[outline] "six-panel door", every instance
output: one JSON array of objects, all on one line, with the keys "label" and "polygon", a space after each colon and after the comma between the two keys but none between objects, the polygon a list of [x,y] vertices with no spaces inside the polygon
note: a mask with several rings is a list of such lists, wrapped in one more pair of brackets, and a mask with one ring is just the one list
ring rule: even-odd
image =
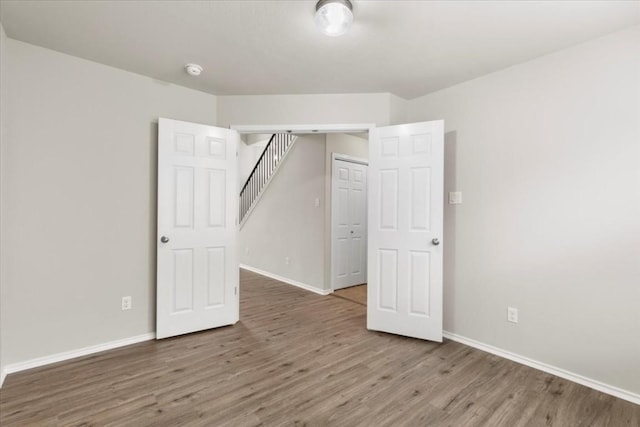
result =
[{"label": "six-panel door", "polygon": [[239,317],[237,292],[238,280],[238,267],[236,249],[237,164],[236,155],[237,133],[226,129],[160,118],[159,125],[158,181],[157,310],[157,337],[162,338],[235,323]]},{"label": "six-panel door", "polygon": [[366,283],[366,231],[367,165],[337,159],[333,161],[332,180],[332,282],[333,290]]},{"label": "six-panel door", "polygon": [[369,234],[368,257],[369,261],[367,327],[371,329],[442,342],[442,290],[443,172],[443,151],[444,137],[442,121],[428,122],[376,128],[371,131],[369,155],[369,199],[368,220]]}]

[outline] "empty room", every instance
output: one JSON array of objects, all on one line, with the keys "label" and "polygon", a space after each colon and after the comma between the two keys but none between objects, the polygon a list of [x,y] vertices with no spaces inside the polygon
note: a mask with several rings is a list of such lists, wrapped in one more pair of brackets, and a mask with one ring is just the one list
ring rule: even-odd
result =
[{"label": "empty room", "polygon": [[640,1],[421,1],[385,0],[141,1],[0,0],[0,426],[640,426]]}]

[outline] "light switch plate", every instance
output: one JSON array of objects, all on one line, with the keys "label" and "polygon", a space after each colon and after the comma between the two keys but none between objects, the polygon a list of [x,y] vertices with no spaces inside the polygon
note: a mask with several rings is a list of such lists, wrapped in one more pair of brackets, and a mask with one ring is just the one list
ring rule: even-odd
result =
[{"label": "light switch plate", "polygon": [[449,192],[449,204],[462,204],[462,193],[460,192]]}]

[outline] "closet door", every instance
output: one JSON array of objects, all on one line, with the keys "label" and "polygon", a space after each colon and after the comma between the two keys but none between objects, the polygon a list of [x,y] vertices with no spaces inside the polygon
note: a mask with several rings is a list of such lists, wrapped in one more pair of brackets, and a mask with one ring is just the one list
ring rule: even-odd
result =
[{"label": "closet door", "polygon": [[335,159],[332,164],[332,196],[331,200],[332,214],[332,286],[334,290],[366,283],[366,244],[367,230],[366,225],[367,207],[366,203],[367,195],[367,164]]}]

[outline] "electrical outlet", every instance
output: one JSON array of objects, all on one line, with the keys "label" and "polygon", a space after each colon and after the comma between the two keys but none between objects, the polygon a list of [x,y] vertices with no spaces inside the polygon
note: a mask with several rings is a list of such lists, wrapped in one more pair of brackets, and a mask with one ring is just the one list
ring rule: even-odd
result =
[{"label": "electrical outlet", "polygon": [[131,296],[124,296],[123,298],[122,296],[122,301],[121,306],[122,310],[130,310],[132,307],[132,300]]},{"label": "electrical outlet", "polygon": [[285,264],[288,265],[290,264],[290,259],[289,257],[285,257]]},{"label": "electrical outlet", "polygon": [[320,199],[321,198],[317,197],[315,199],[315,207],[319,207],[320,205]]},{"label": "electrical outlet", "polygon": [[246,247],[245,250],[245,254],[248,255],[249,255],[250,251],[249,247]]},{"label": "electrical outlet", "polygon": [[507,321],[510,322],[514,323],[518,323],[518,308],[508,307],[507,310]]}]

